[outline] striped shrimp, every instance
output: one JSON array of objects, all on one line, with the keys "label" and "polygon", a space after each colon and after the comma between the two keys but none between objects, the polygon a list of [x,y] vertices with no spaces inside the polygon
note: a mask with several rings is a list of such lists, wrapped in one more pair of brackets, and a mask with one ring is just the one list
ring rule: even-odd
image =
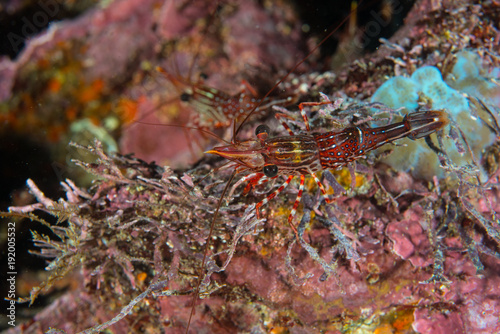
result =
[{"label": "striped shrimp", "polygon": [[206,129],[228,128],[231,124],[233,120],[237,121],[246,116],[247,110],[254,110],[253,114],[256,116],[264,116],[272,106],[286,106],[296,102],[296,95],[289,95],[281,97],[268,97],[260,98],[258,93],[247,81],[243,81],[240,92],[233,95],[227,93],[223,91],[206,85],[200,82],[192,82],[181,77],[171,74],[164,70],[159,69],[164,75],[181,93],[179,97],[181,101],[188,103],[196,111],[196,115],[192,122],[194,126]]},{"label": "striped shrimp", "polygon": [[[265,125],[257,126],[255,133],[257,138],[229,145],[216,147],[208,152],[225,158],[232,162],[238,173],[250,173],[234,185],[237,186],[245,181],[253,185],[276,178],[280,175],[287,177],[286,181],[277,189],[256,205],[257,215],[261,215],[258,210],[284,190],[296,176],[300,177],[299,191],[289,217],[288,222],[297,236],[297,229],[292,222],[303,193],[305,176],[310,174],[314,179],[322,193],[326,202],[330,202],[325,190],[316,173],[324,170],[339,168],[364,157],[368,152],[399,139],[406,137],[413,140],[423,138],[441,129],[448,124],[447,114],[443,111],[431,110],[414,112],[405,116],[402,121],[384,126],[372,128],[365,123],[360,125],[322,133],[312,133],[305,110],[304,105],[319,105],[332,102],[327,101],[316,103],[300,103],[299,108],[307,130],[308,134],[295,134],[282,119],[282,123],[290,136],[269,137],[270,128]],[[283,118],[278,113],[277,118]]]}]

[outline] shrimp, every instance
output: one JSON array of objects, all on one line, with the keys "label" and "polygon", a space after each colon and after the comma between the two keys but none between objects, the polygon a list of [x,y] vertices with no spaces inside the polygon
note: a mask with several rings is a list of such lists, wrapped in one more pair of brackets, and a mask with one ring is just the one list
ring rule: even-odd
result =
[{"label": "shrimp", "polygon": [[238,173],[250,173],[241,180],[248,181],[252,185],[276,178],[280,175],[287,176],[286,181],[276,190],[256,205],[257,215],[259,216],[259,209],[285,189],[296,176],[300,177],[299,191],[291,212],[288,218],[288,222],[297,236],[297,231],[292,221],[300,202],[304,186],[305,175],[313,176],[327,203],[331,201],[326,195],[326,191],[316,174],[320,171],[342,167],[363,157],[369,152],[386,144],[405,137],[415,140],[425,137],[445,127],[449,122],[445,111],[433,110],[414,112],[405,116],[402,121],[384,126],[372,128],[365,123],[360,125],[322,133],[315,133],[311,131],[308,119],[304,109],[305,105],[318,105],[332,102],[326,101],[317,103],[300,103],[299,108],[309,134],[295,134],[284,121],[283,126],[289,131],[289,136],[269,137],[270,128],[265,125],[258,126],[255,132],[257,139],[248,140],[240,143],[216,147],[206,153],[214,154],[232,161]]},{"label": "shrimp", "polygon": [[205,129],[228,128],[233,120],[239,121],[239,118],[244,117],[249,110],[254,110],[253,115],[265,116],[267,111],[273,106],[286,106],[296,102],[297,98],[297,94],[292,94],[281,97],[269,97],[259,98],[257,92],[247,81],[243,80],[241,89],[239,93],[232,95],[220,90],[205,85],[199,82],[191,82],[179,76],[175,76],[160,68],[158,69],[181,93],[179,97],[181,101],[185,102],[192,106],[197,113],[192,125]]}]

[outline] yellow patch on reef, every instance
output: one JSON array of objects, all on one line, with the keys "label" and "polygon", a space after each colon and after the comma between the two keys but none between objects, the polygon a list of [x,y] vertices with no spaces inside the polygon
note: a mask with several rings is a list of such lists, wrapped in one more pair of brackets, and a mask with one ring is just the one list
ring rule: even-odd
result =
[{"label": "yellow patch on reef", "polygon": [[393,327],[388,324],[383,324],[377,328],[372,332],[375,334],[392,334],[394,333],[392,328]]},{"label": "yellow patch on reef", "polygon": [[362,318],[356,321],[354,321],[344,326],[344,332],[351,334],[405,334],[411,332],[411,326],[414,321],[413,313],[414,309],[412,308],[408,308],[401,310],[394,307],[392,310],[386,313],[385,311],[380,311],[367,318]]},{"label": "yellow patch on reef", "polygon": [[395,284],[384,281],[380,281],[380,282],[370,286],[370,289],[375,292],[376,292],[379,297],[384,297],[384,296],[393,292],[397,292],[403,288],[408,286],[412,286],[416,283],[415,282],[410,280],[402,280],[398,282],[400,284],[393,285]]},{"label": "yellow patch on reef", "polygon": [[275,210],[277,216],[281,216],[288,217],[291,211],[292,210],[287,207],[280,207]]},{"label": "yellow patch on reef", "polygon": [[259,252],[261,256],[266,257],[270,254],[271,254],[270,248],[268,247],[261,247],[260,252]]},{"label": "yellow patch on reef", "polygon": [[384,281],[380,283],[382,284],[376,285],[375,284],[375,289],[377,289],[377,292],[379,296],[383,296],[389,293],[393,288],[393,286],[389,283]]},{"label": "yellow patch on reef", "polygon": [[412,324],[414,321],[413,309],[406,309],[408,310],[403,310],[395,313],[393,318],[392,325],[397,331],[405,331],[410,329]]},{"label": "yellow patch on reef", "polygon": [[366,179],[364,175],[356,174],[355,175],[355,186],[356,188],[360,187],[366,183]]},{"label": "yellow patch on reef", "polygon": [[287,333],[289,332],[287,328],[279,326],[280,327],[273,327],[270,331],[270,333],[275,334],[280,334]]},{"label": "yellow patch on reef", "polygon": [[[351,174],[348,169],[349,168],[343,168],[339,170],[332,170],[332,174],[336,177],[337,181],[347,190],[350,189],[351,185]],[[365,176],[361,174],[355,173],[355,187],[358,188],[365,184],[366,182],[366,178]]]},{"label": "yellow patch on reef", "polygon": [[322,315],[329,315],[332,309],[336,308],[341,309],[346,308],[343,302],[343,298],[338,298],[330,302],[325,303],[325,302],[321,296],[317,294],[314,294],[309,297],[296,298],[297,303],[304,303],[304,305],[309,305],[312,309],[314,314],[317,314],[320,319]]},{"label": "yellow patch on reef", "polygon": [[[341,186],[348,190],[351,188],[351,176],[349,171],[347,168],[343,168],[339,170],[331,170],[332,173]],[[315,180],[311,177],[307,177],[305,183],[305,190],[311,193],[317,190],[317,185]],[[355,187],[356,188],[363,186],[367,183],[367,179],[365,175],[361,174],[355,173],[356,180]],[[335,195],[333,188],[329,187],[325,187],[326,194],[329,196]],[[317,177],[321,180],[321,172],[316,173]]]},{"label": "yellow patch on reef", "polygon": [[311,192],[315,191],[317,187],[317,185],[315,181],[312,177],[307,177],[304,184],[305,188],[306,191]]}]

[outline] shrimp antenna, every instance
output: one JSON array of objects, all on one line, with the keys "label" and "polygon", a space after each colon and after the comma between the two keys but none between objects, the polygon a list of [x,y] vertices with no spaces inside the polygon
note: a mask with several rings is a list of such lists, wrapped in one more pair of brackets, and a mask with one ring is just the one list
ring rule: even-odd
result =
[{"label": "shrimp antenna", "polygon": [[[332,30],[325,37],[300,61],[283,77],[264,95],[260,101],[246,116],[238,127],[235,125],[233,129],[236,128],[233,132],[233,138],[237,135],[241,129],[243,125],[256,110],[256,109],[260,107],[265,99],[284,81],[301,65],[318,49],[335,33],[339,30],[342,25],[346,22],[358,11],[359,3],[358,6],[354,6],[351,10],[349,14]],[[361,3],[362,1],[358,2]]]},{"label": "shrimp antenna", "polygon": [[[188,322],[185,333],[188,334],[188,329],[189,331],[191,321],[194,314],[195,305],[198,298],[199,293],[203,274],[204,274],[204,266],[206,262],[208,252],[211,240],[211,238],[209,237],[205,245],[205,249],[204,254],[199,271],[199,276],[196,287],[195,292],[193,296],[191,309]],[[224,198],[229,188],[229,187],[237,172],[235,168],[230,178],[226,184],[224,189],[218,201],[216,210],[213,216],[210,227],[209,236],[212,236],[215,226],[216,219],[218,218],[219,211],[221,207]]]},{"label": "shrimp antenna", "polygon": [[[208,35],[209,29],[214,21],[216,16],[216,14],[220,9],[220,4],[217,2],[215,7],[209,18],[209,20],[205,26],[205,29],[202,34],[202,40],[205,40],[206,36]],[[188,77],[186,78],[190,79],[191,77],[194,66],[200,55],[201,47],[201,43],[196,43],[195,47],[196,47],[195,51],[194,56],[192,59],[192,62],[188,70]]]},{"label": "shrimp antenna", "polygon": [[214,133],[208,130],[203,129],[201,128],[188,126],[171,124],[164,124],[152,123],[140,121],[137,121],[133,123],[135,124],[139,124],[155,126],[174,127],[192,130],[195,130],[208,135],[214,138],[219,141],[229,145],[231,145],[231,142],[229,142],[220,137]]}]

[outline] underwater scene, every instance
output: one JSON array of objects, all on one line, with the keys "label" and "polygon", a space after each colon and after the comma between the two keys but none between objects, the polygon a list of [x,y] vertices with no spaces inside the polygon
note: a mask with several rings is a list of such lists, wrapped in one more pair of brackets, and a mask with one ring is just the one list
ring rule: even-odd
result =
[{"label": "underwater scene", "polygon": [[0,332],[5,333],[272,333],[424,334],[500,333],[500,2],[496,0],[360,0],[356,1],[244,0],[5,0],[0,5],[0,213],[1,303]]}]

